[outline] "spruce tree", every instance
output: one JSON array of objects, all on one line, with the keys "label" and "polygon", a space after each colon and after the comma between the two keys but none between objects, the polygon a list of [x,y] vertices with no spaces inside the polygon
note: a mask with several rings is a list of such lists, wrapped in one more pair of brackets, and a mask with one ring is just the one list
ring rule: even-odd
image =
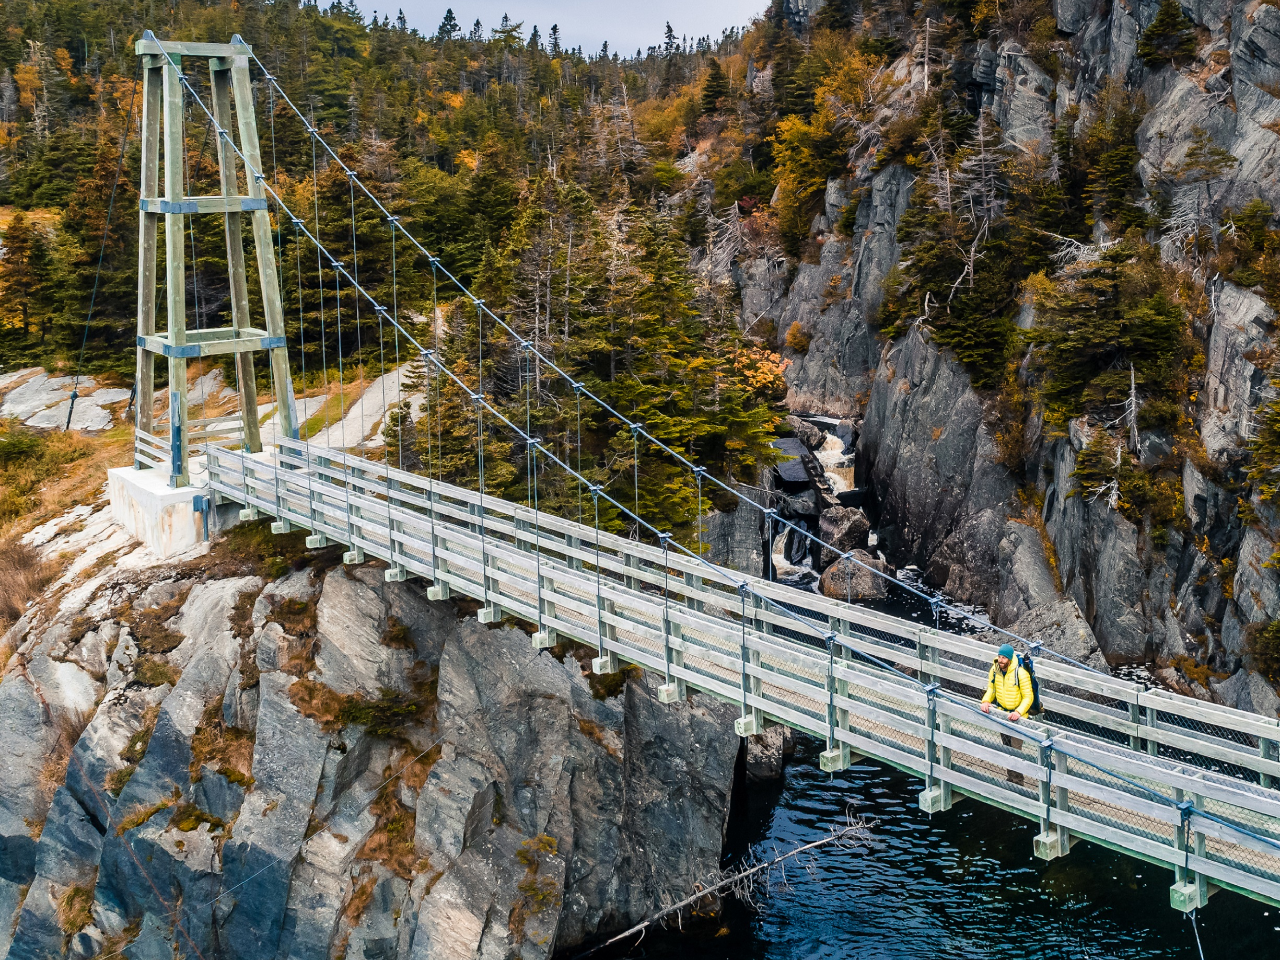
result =
[{"label": "spruce tree", "polygon": [[1184,14],[1178,0],[1162,0],[1156,17],[1142,35],[1137,46],[1138,55],[1149,64],[1156,64],[1166,61],[1172,64],[1178,59],[1193,57],[1196,51],[1194,25]]},{"label": "spruce tree", "polygon": [[460,31],[460,26],[451,8],[448,8],[437,31],[435,39],[440,42],[443,42],[455,39]]},{"label": "spruce tree", "polygon": [[730,96],[730,89],[729,78],[724,72],[717,58],[711,57],[709,61],[709,72],[704,84],[701,99],[701,108],[703,115],[709,115],[717,112],[720,101]]},{"label": "spruce tree", "polygon": [[52,264],[48,242],[38,226],[30,222],[21,211],[14,215],[4,235],[4,257],[0,261],[0,319],[21,325],[24,337],[29,336],[33,324],[39,328],[41,342],[46,336],[49,316],[53,308],[52,298],[53,288]]}]

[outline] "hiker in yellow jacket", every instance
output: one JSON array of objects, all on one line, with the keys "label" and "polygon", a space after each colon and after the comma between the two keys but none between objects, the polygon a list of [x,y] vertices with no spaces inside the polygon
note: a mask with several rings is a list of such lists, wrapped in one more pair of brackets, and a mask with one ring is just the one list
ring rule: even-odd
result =
[{"label": "hiker in yellow jacket", "polygon": [[[996,659],[990,670],[987,689],[981,703],[982,712],[990,714],[993,702],[1000,711],[1008,711],[1007,720],[1015,722],[1026,716],[1034,701],[1030,671],[1022,667],[1011,645],[1005,644],[999,648]],[[1000,735],[1002,745],[1021,753],[1023,741],[1003,732]],[[1024,774],[1014,770],[1006,770],[1006,779],[1013,785],[1024,786]]]},{"label": "hiker in yellow jacket", "polygon": [[1030,672],[1021,666],[1011,645],[1006,644],[1001,646],[989,674],[988,685],[980,707],[984,713],[990,713],[993,703],[1003,711],[1008,711],[1008,720],[1015,722],[1026,716],[1033,703],[1034,697]]}]

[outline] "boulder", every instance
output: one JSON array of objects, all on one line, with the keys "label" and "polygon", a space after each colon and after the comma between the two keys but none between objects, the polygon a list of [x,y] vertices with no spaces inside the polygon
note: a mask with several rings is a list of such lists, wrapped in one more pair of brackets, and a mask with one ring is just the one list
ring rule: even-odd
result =
[{"label": "boulder", "polygon": [[863,550],[853,550],[850,558],[841,557],[823,572],[819,586],[823,595],[831,598],[853,601],[884,598],[887,594],[887,580],[875,572],[892,575],[887,564]]},{"label": "boulder", "polygon": [[826,438],[824,432],[808,421],[795,416],[786,416],[785,421],[786,427],[791,430],[795,438],[801,441],[808,450],[815,451],[821,448]]},{"label": "boulder", "polygon": [[794,437],[775,440],[772,445],[784,457],[775,467],[781,489],[788,492],[798,492],[810,486],[812,477],[821,475],[822,470],[816,459],[801,439]]},{"label": "boulder", "polygon": [[825,567],[835,561],[838,555],[853,550],[865,550],[871,526],[862,510],[854,507],[837,507],[827,508],[820,516],[818,537],[832,548],[825,547],[821,548],[820,566]]},{"label": "boulder", "polygon": [[1210,683],[1213,690],[1225,705],[1256,713],[1268,718],[1276,719],[1280,708],[1280,699],[1274,686],[1266,678],[1255,672],[1242,668],[1226,680],[1211,679]]},{"label": "boulder", "polygon": [[795,754],[795,741],[792,729],[784,725],[769,726],[762,733],[746,738],[745,772],[748,782],[765,782],[777,780],[782,777],[787,759]]}]

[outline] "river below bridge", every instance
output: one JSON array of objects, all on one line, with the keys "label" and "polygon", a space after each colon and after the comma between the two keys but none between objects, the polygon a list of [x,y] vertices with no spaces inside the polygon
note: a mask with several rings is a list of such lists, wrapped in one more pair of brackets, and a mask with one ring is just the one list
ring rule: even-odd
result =
[{"label": "river below bridge", "polygon": [[[803,736],[781,783],[752,789],[731,820],[730,857],[739,858],[750,848],[765,857],[820,838],[844,820],[846,808],[873,823],[866,849],[822,852],[811,871],[788,869],[788,887],[775,890],[755,910],[729,903],[722,922],[678,933],[648,933],[642,942],[596,955],[603,958],[642,957],[657,960],[805,960],[812,958],[856,958],[860,960],[1028,960],[1199,960],[1195,934],[1189,920],[1168,905],[1172,872],[1082,841],[1062,859],[1045,863],[1031,855],[1037,825],[966,797],[950,811],[929,817],[916,804],[922,782],[886,766],[865,761],[833,777],[818,770],[819,741]],[[1280,910],[1229,892],[1217,892],[1197,918],[1205,960],[1280,958]],[[933,621],[927,604],[895,589],[896,596],[871,605],[898,616]],[[943,622],[941,627],[963,632],[963,624]]]}]

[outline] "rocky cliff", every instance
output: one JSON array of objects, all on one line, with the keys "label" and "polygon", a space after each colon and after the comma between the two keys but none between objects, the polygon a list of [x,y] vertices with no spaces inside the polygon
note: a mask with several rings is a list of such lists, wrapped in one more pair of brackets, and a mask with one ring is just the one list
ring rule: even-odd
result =
[{"label": "rocky cliff", "polygon": [[[858,431],[858,469],[881,548],[896,564],[917,563],[932,584],[963,600],[983,604],[999,624],[1075,636],[1082,656],[1098,648],[1110,663],[1150,663],[1170,686],[1273,716],[1280,704],[1270,684],[1249,673],[1248,631],[1280,617],[1280,579],[1269,560],[1278,547],[1272,514],[1247,484],[1248,441],[1268,392],[1276,315],[1261,292],[1226,280],[1158,231],[1151,232],[1169,268],[1180,272],[1208,305],[1193,329],[1205,362],[1189,410],[1194,438],[1188,443],[1156,428],[1143,430],[1135,460],[1177,477],[1178,521],[1159,535],[1100,500],[1081,495],[1077,458],[1104,423],[1096,417],[1073,421],[1065,431],[1047,425],[1041,407],[1009,409],[992,389],[975,389],[964,365],[919,322],[908,331],[876,329],[885,276],[902,258],[900,231],[922,163],[854,161],[845,175],[830,181],[800,262],[763,253],[740,270],[744,322],[772,318],[780,350],[792,361],[787,373],[791,410],[853,420]],[[1168,192],[1174,210],[1185,210],[1189,186],[1170,186],[1169,170],[1207,142],[1235,161],[1212,183],[1217,209],[1239,209],[1258,199],[1280,208],[1280,7],[1252,2],[1192,3],[1181,7],[1194,28],[1194,55],[1163,63],[1139,56],[1138,44],[1161,6],[1156,0],[1109,4],[1064,0],[1053,3],[1047,46],[1058,60],[1053,75],[1019,41],[954,40],[939,62],[968,94],[970,112],[989,111],[1006,149],[1028,155],[1047,150],[1056,129],[1084,130],[1107,89],[1142,111],[1134,140],[1137,177],[1148,208]],[[924,95],[924,36],[909,30],[902,55],[886,69],[896,84],[880,121],[887,123]],[[812,337],[805,350],[792,349],[782,336],[797,322]],[[1034,330],[1037,310],[1029,295],[1017,325]],[[1013,431],[1021,440],[1016,458],[1001,446]],[[1110,239],[1099,220],[1094,241]]]},{"label": "rocky cliff", "polygon": [[0,958],[84,957],[399,958],[543,957],[629,925],[686,893],[719,865],[740,747],[724,705],[698,697],[664,706],[639,670],[598,677],[586,674],[572,649],[535,652],[526,633],[508,624],[485,627],[452,603],[431,603],[414,583],[387,585],[376,566],[343,567],[332,550],[308,551],[296,534],[274,538],[257,524],[237,528],[205,555],[163,566],[122,536],[105,514],[86,510],[33,533],[46,557],[74,557],[59,583],[5,635],[0,706]]}]

